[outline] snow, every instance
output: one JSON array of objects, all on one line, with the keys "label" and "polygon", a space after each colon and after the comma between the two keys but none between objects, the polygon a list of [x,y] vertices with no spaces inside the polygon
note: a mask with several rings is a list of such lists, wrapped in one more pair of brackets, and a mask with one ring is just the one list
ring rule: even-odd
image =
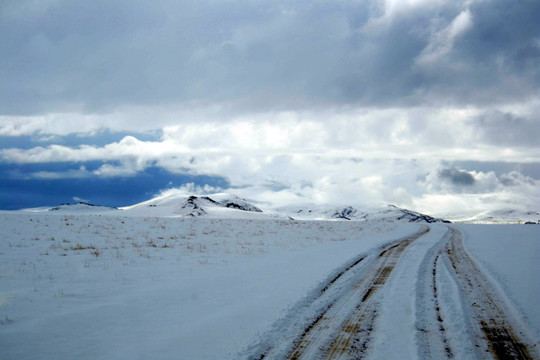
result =
[{"label": "snow", "polygon": [[185,216],[197,217],[202,216],[210,218],[221,218],[262,219],[274,218],[278,217],[285,218],[284,216],[274,216],[267,214],[263,214],[261,210],[254,205],[232,194],[224,193],[218,193],[205,196],[187,196],[184,194],[176,194],[160,196],[144,202],[130,206],[121,208],[125,216],[140,216],[145,217],[149,216],[168,217],[187,217]]},{"label": "snow", "polygon": [[440,225],[434,225],[429,233],[411,244],[405,251],[383,291],[383,303],[391,303],[390,306],[381,306],[382,310],[378,320],[379,327],[377,331],[377,336],[372,346],[373,350],[370,354],[370,359],[396,359],[400,358],[413,359],[417,356],[417,350],[415,344],[415,328],[416,324],[415,303],[415,290],[418,273],[425,254],[447,231],[447,227]]},{"label": "snow", "polygon": [[437,282],[441,285],[437,288],[440,301],[441,317],[445,320],[446,332],[448,336],[448,342],[453,345],[452,348],[457,359],[470,359],[475,358],[475,350],[469,339],[471,335],[468,330],[469,320],[463,305],[463,300],[458,286],[448,268],[439,262],[437,266]]},{"label": "snow", "polygon": [[526,211],[517,209],[497,209],[495,210],[490,210],[467,216],[463,214],[448,214],[448,218],[453,221],[466,223],[479,224],[523,224],[527,222],[538,223],[540,222],[540,212],[530,210]]},{"label": "snow", "polygon": [[21,211],[34,213],[39,212],[44,212],[51,211],[60,214],[85,213],[86,214],[102,214],[106,212],[113,212],[118,210],[117,208],[97,205],[95,205],[83,202],[81,202],[74,204],[62,204],[58,206],[54,207],[45,207],[25,209]]},{"label": "snow", "polygon": [[287,206],[276,209],[277,212],[299,220],[342,220],[392,222],[396,221],[407,222],[426,222],[431,223],[444,222],[444,220],[409,210],[400,208],[393,205],[389,205],[382,207],[365,207],[360,210],[347,205],[335,206],[307,204],[299,206]]},{"label": "snow", "polygon": [[131,217],[112,215],[61,214],[47,213],[31,214],[2,212],[0,216],[0,225],[4,229],[0,247],[1,259],[0,358],[32,359],[38,354],[43,358],[177,358],[213,359],[228,356],[234,358],[237,351],[249,345],[255,334],[262,332],[336,268],[356,255],[416,229],[417,225],[369,226],[357,223],[337,222],[304,222],[273,220]]},{"label": "snow", "polygon": [[[79,209],[33,212],[0,212],[0,359],[17,359],[51,358],[58,359],[89,358],[125,359],[161,358],[210,359],[236,358],[261,338],[270,334],[281,319],[293,315],[296,308],[349,262],[362,254],[372,254],[383,245],[417,231],[424,225],[386,221],[299,221],[273,217],[254,211],[245,211],[219,206],[206,206],[209,215],[197,218],[181,217],[175,212],[179,204],[179,197],[165,197],[116,211],[90,212]],[[540,294],[540,227],[530,225],[508,226],[456,225],[465,233],[465,245],[515,310],[522,322],[533,331],[537,341],[540,333],[540,315],[537,304]],[[414,334],[418,315],[415,307],[417,277],[426,255],[445,233],[447,225],[430,223],[431,232],[413,243],[404,251],[381,293],[382,311],[378,314],[370,358],[417,358]],[[450,341],[463,346],[462,356],[469,354],[460,316],[460,294],[451,275],[441,268],[438,276],[442,284],[441,301],[445,303],[447,325],[459,333]]]},{"label": "snow", "polygon": [[537,342],[540,342],[540,309],[539,305],[540,295],[540,226],[534,225],[458,225],[465,235],[465,242],[466,248],[482,267],[485,272],[490,276],[493,283],[498,286],[500,291],[514,307],[519,317],[533,333]]}]

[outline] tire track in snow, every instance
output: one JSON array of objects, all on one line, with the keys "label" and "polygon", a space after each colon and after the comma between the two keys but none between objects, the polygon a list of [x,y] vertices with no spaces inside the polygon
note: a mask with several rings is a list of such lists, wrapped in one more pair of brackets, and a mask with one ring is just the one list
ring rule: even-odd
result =
[{"label": "tire track in snow", "polygon": [[493,286],[470,257],[463,245],[463,237],[460,231],[450,226],[451,235],[445,246],[443,254],[449,262],[460,287],[469,312],[471,316],[471,331],[474,336],[472,340],[480,358],[489,354],[496,359],[533,359],[533,347],[519,327],[504,307],[504,302],[497,296],[497,292]]},{"label": "tire track in snow", "polygon": [[328,359],[355,358],[363,358],[368,348],[377,314],[377,291],[385,285],[386,281],[399,260],[400,256],[407,246],[421,236],[427,233],[430,229],[426,226],[423,230],[397,243],[386,247],[376,256],[370,267],[355,279],[354,285],[342,296],[329,306],[326,310],[304,329],[303,333],[293,341],[293,346],[286,356],[287,359],[311,359],[324,358]]},{"label": "tire track in snow", "polygon": [[[449,225],[447,234],[428,251],[423,261],[418,274],[416,307],[418,320],[416,325],[417,331],[418,354],[421,359],[441,358],[445,357],[449,359],[456,357],[471,356],[477,358],[514,359],[533,359],[530,342],[519,328],[497,295],[497,291],[471,258],[463,245],[463,237],[460,231]],[[443,284],[439,284],[440,277],[439,270],[447,273],[455,284],[456,288],[453,295],[453,306],[458,306],[460,302],[463,308],[456,315],[455,310],[450,311],[448,303],[444,304],[440,298],[442,290],[451,291],[447,289],[441,289]],[[467,328],[468,337],[462,338],[456,343],[457,332]],[[455,320],[449,317],[443,314],[453,314],[458,316]],[[464,345],[472,350],[469,352],[462,349]]]},{"label": "tire track in snow", "polygon": [[289,346],[288,344],[297,337],[299,333],[305,333],[308,329],[319,321],[328,310],[346,290],[350,285],[351,280],[354,280],[354,276],[366,266],[366,262],[369,263],[369,254],[361,254],[347,263],[343,268],[331,276],[301,302],[291,309],[290,312],[294,316],[285,318],[276,323],[273,332],[279,332],[280,336],[277,337],[270,332],[270,343],[264,340],[252,347],[252,349],[247,351],[248,355],[245,358],[250,360],[255,359],[259,360],[271,358],[278,359],[284,358]]},{"label": "tire track in snow", "polygon": [[319,359],[332,348],[337,349],[343,348],[344,344],[339,345],[337,339],[345,333],[351,333],[349,344],[352,352],[364,351],[367,347],[377,312],[376,294],[378,289],[383,286],[404,249],[412,242],[429,231],[429,227],[424,227],[416,233],[400,239],[367,254],[362,254],[348,263],[310,295],[290,310],[291,316],[286,317],[277,322],[269,333],[257,343],[253,345],[240,357],[246,359]]},{"label": "tire track in snow", "polygon": [[429,227],[426,231],[405,240],[385,250],[380,253],[377,261],[372,269],[365,278],[360,280],[356,285],[358,286],[358,293],[361,294],[361,302],[357,304],[353,312],[341,328],[330,348],[324,357],[328,359],[355,358],[360,358],[366,353],[374,327],[375,320],[377,316],[377,309],[378,303],[375,295],[378,290],[384,286],[390,274],[396,265],[401,254],[410,243],[429,231]]},{"label": "tire track in snow", "polygon": [[438,268],[441,264],[441,256],[444,252],[444,248],[452,233],[449,229],[442,238],[442,239],[429,249],[424,258],[418,272],[416,303],[417,322],[416,322],[418,350],[419,357],[422,359],[441,358],[445,357],[451,360],[455,355],[455,351],[453,350],[447,335],[447,326],[441,309],[442,305],[440,299],[440,289],[441,285],[438,280]]},{"label": "tire track in snow", "polygon": [[[526,330],[514,319],[494,287],[469,255],[463,244],[463,234],[450,225],[446,234],[427,251],[417,271],[416,294],[416,342],[419,359],[439,358],[532,359],[539,358],[532,343],[525,334]],[[375,340],[377,316],[390,303],[381,301],[379,290],[383,288],[405,249],[414,241],[430,230],[425,230],[356,259],[325,283],[302,303],[301,311],[292,312],[292,317],[280,323],[276,330],[282,333],[282,337],[273,337],[257,350],[251,352],[247,359],[360,359],[373,354],[370,350],[370,342]]]}]

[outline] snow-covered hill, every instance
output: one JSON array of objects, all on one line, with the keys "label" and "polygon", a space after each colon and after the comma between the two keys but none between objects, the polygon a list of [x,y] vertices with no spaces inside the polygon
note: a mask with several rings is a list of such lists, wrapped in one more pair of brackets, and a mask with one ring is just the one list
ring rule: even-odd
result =
[{"label": "snow-covered hill", "polygon": [[100,213],[104,212],[117,211],[119,208],[91,204],[86,202],[79,202],[75,204],[69,204],[65,203],[53,208],[49,208],[48,211],[51,211],[61,213]]},{"label": "snow-covered hill", "polygon": [[295,219],[302,220],[343,220],[366,221],[395,222],[433,223],[448,222],[447,220],[433,217],[406,209],[399,208],[393,205],[389,205],[383,208],[365,208],[361,210],[355,208],[351,206],[330,206],[305,205],[301,206],[292,206],[279,208],[277,211],[285,214]]},{"label": "snow-covered hill", "polygon": [[316,205],[312,204],[298,205],[292,205],[263,211],[257,206],[237,196],[229,193],[216,193],[205,195],[198,195],[180,194],[164,195],[133,205],[119,208],[96,205],[84,202],[73,204],[62,204],[58,206],[28,209],[24,212],[41,212],[48,211],[59,214],[77,214],[81,213],[105,215],[112,215],[121,210],[122,215],[128,216],[175,217],[243,218],[256,219],[282,218],[300,220],[326,220],[396,222],[429,223],[453,222],[476,223],[540,223],[540,211],[526,211],[514,209],[501,209],[488,211],[477,214],[447,214],[441,217],[436,217],[391,205],[383,207],[355,207],[347,205],[340,206],[334,205]]},{"label": "snow-covered hill", "polygon": [[388,205],[388,207],[375,213],[368,216],[368,220],[373,220],[377,219],[387,221],[399,221],[403,222],[424,223],[449,223],[450,221],[444,219],[438,218],[433,217],[428,215],[413,211],[397,207],[393,205]]},{"label": "snow-covered hill", "polygon": [[265,214],[256,206],[235,195],[226,193],[219,193],[203,196],[177,194],[157,197],[153,199],[131,206],[121,208],[124,215],[143,216],[172,217],[201,217],[199,216],[214,218],[245,218],[249,219],[274,218],[274,216]]},{"label": "snow-covered hill", "polygon": [[526,211],[514,209],[499,209],[495,210],[487,211],[471,216],[463,216],[457,215],[453,216],[457,222],[474,223],[484,223],[488,224],[490,223],[494,224],[501,223],[540,223],[540,212],[536,211]]},{"label": "snow-covered hill", "polygon": [[120,209],[115,207],[96,205],[90,203],[84,202],[80,202],[72,204],[68,203],[64,203],[54,207],[42,207],[23,209],[19,211],[30,213],[35,213],[50,212],[56,214],[100,214],[113,213]]},{"label": "snow-covered hill", "polygon": [[350,206],[325,206],[309,204],[307,205],[294,205],[277,208],[275,211],[291,217],[298,220],[359,220],[363,219],[367,216],[367,212],[363,212]]}]

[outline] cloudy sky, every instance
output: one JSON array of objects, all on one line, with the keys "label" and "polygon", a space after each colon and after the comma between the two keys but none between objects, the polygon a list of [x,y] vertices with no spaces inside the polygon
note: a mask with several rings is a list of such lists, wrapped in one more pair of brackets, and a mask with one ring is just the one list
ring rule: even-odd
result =
[{"label": "cloudy sky", "polygon": [[9,0],[0,3],[0,208],[11,209],[82,200],[116,206],[133,204],[175,187],[188,192],[230,191],[270,208],[291,203],[373,204],[390,203],[437,215],[452,212],[477,212],[497,208],[540,209],[540,2],[536,0],[210,0],[206,1],[140,0]]}]

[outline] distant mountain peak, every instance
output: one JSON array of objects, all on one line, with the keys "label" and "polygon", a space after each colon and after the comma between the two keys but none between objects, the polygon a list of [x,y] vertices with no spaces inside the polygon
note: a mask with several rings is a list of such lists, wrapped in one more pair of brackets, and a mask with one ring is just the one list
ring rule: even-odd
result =
[{"label": "distant mountain peak", "polygon": [[350,206],[347,206],[343,208],[335,211],[335,212],[332,216],[333,218],[340,219],[351,220],[351,217],[355,215],[358,211],[356,209]]}]

